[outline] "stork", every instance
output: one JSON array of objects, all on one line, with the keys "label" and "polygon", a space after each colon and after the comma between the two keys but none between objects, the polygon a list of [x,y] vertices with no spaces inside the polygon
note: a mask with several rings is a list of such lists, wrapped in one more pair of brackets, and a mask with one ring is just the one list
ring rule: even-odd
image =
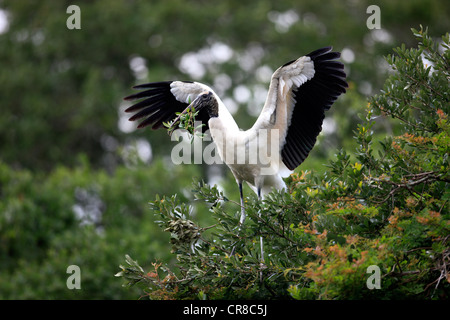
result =
[{"label": "stork", "polygon": [[[124,98],[126,100],[141,100],[124,111],[129,112],[137,112],[128,120],[132,121],[143,119],[138,128],[149,126],[155,130],[163,127],[164,123],[172,121],[174,126],[182,114],[192,109],[198,111],[197,118],[204,124],[203,131],[209,131],[221,158],[231,170],[239,187],[241,208],[240,225],[244,223],[246,218],[242,185],[244,181],[248,183],[260,199],[274,188],[279,190],[287,188],[283,179],[304,161],[315,144],[317,137],[321,131],[325,113],[340,95],[346,92],[347,84],[343,64],[337,60],[340,56],[340,52],[333,52],[331,47],[324,47],[285,64],[276,70],[272,75],[267,97],[261,113],[252,127],[246,131],[240,130],[233,117],[217,94],[209,87],[201,83],[188,81],[171,81],[157,82],[138,85],[132,88],[144,90]],[[255,161],[251,159],[255,152],[261,156]],[[263,260],[262,237],[261,239],[261,252]],[[261,140],[262,133],[265,133],[265,138]],[[237,161],[239,156],[245,161]]]}]

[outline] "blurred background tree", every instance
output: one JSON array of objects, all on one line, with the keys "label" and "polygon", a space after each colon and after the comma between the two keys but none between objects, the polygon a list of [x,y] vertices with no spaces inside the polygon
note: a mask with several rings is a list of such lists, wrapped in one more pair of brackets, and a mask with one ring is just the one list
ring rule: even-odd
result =
[{"label": "blurred background tree", "polygon": [[[0,146],[0,298],[136,298],[136,292],[124,291],[113,275],[125,252],[143,262],[150,255],[165,261],[170,259],[167,239],[155,226],[146,204],[158,194],[178,194],[183,201],[192,201],[188,190],[192,176],[219,183],[229,197],[239,199],[230,176],[222,167],[208,168],[196,165],[174,166],[168,158],[173,145],[164,131],[135,130],[135,124],[129,123],[123,111],[128,105],[121,99],[131,92],[130,87],[138,83],[176,79],[197,80],[211,85],[230,108],[242,129],[250,127],[263,105],[271,73],[282,64],[322,46],[331,45],[342,54],[351,88],[329,111],[319,143],[301,168],[305,170],[325,171],[324,162],[339,149],[354,146],[353,132],[360,120],[357,115],[366,106],[366,99],[381,88],[389,68],[383,57],[400,44],[412,45],[410,27],[429,26],[429,34],[438,37],[449,30],[449,8],[445,0],[399,2],[383,0],[375,3],[364,0],[326,3],[315,1],[259,1],[255,3],[238,1],[124,1],[49,1],[0,0]],[[78,263],[82,273],[81,290],[67,290],[66,285],[66,267]],[[70,30],[66,27],[67,7],[74,4],[81,8],[81,30]],[[381,10],[381,29],[368,30],[366,8],[371,4],[377,4]],[[387,135],[397,131],[398,123],[383,121]],[[207,209],[198,206],[196,213],[200,219],[208,219]]]}]

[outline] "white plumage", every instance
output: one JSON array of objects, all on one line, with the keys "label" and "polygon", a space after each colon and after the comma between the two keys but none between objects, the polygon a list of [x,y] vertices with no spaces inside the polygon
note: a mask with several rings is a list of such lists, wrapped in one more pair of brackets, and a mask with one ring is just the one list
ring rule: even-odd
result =
[{"label": "white plumage", "polygon": [[197,120],[201,120],[206,125],[204,129],[209,131],[221,158],[231,170],[239,186],[242,206],[241,223],[246,219],[243,204],[242,184],[245,180],[260,197],[274,189],[286,188],[283,179],[302,163],[312,149],[321,130],[325,113],[339,96],[346,91],[347,83],[343,64],[337,60],[341,53],[331,51],[332,47],[326,47],[312,52],[277,69],[272,76],[266,101],[260,115],[252,127],[245,131],[240,130],[234,119],[220,98],[211,88],[198,82],[180,81],[170,81],[151,83],[136,86],[135,88],[145,90],[124,98],[128,100],[143,99],[126,110],[128,112],[137,112],[129,119],[132,121],[144,118],[139,127],[151,126],[155,129],[161,128],[163,123],[177,119],[176,113],[185,111],[189,107],[193,107],[199,112]]}]

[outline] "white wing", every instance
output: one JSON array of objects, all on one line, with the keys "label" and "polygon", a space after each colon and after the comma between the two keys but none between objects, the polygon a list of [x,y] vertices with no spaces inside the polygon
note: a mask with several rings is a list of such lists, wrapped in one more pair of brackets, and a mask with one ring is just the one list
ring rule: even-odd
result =
[{"label": "white wing", "polygon": [[[256,130],[263,129],[279,129],[279,144],[282,162],[287,169],[293,170],[303,162],[315,144],[318,135],[321,131],[325,111],[329,109],[339,95],[345,92],[348,86],[342,63],[334,60],[340,57],[340,53],[331,51],[331,46],[314,51],[305,56],[284,65],[274,72],[265,105],[260,115],[252,128]],[[283,169],[281,163],[279,169]]]},{"label": "white wing", "polygon": [[214,91],[209,87],[201,83],[196,82],[180,81],[173,81],[170,85],[170,91],[178,101],[186,103],[190,103],[197,97],[204,92],[210,91],[214,93]]}]

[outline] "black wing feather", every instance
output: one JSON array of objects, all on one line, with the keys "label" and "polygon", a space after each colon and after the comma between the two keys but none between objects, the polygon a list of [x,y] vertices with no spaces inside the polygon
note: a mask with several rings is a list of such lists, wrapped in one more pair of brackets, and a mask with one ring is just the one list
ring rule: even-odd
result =
[{"label": "black wing feather", "polygon": [[[181,112],[186,109],[188,103],[178,101],[170,90],[173,81],[165,81],[163,82],[155,82],[138,85],[133,87],[135,89],[144,89],[146,90],[125,97],[124,100],[131,101],[141,99],[143,99],[126,109],[125,112],[137,112],[128,119],[132,121],[144,118],[137,127],[142,128],[151,125],[153,130],[163,127],[163,123],[176,119],[176,113]],[[209,128],[207,123],[209,118],[206,110],[201,110],[197,118],[199,120],[206,125],[202,128],[204,132]]]},{"label": "black wing feather", "polygon": [[293,112],[290,125],[287,133],[286,140],[281,152],[283,162],[289,170],[293,170],[301,164],[306,158],[313,147],[322,128],[322,124],[325,116],[325,111],[329,109],[335,101],[341,94],[346,92],[348,85],[346,81],[346,75],[344,71],[344,66],[340,61],[334,61],[340,57],[340,53],[331,51],[333,47],[328,47],[319,49],[308,54],[308,55],[314,63],[315,76],[295,90],[293,94],[296,102]]}]

